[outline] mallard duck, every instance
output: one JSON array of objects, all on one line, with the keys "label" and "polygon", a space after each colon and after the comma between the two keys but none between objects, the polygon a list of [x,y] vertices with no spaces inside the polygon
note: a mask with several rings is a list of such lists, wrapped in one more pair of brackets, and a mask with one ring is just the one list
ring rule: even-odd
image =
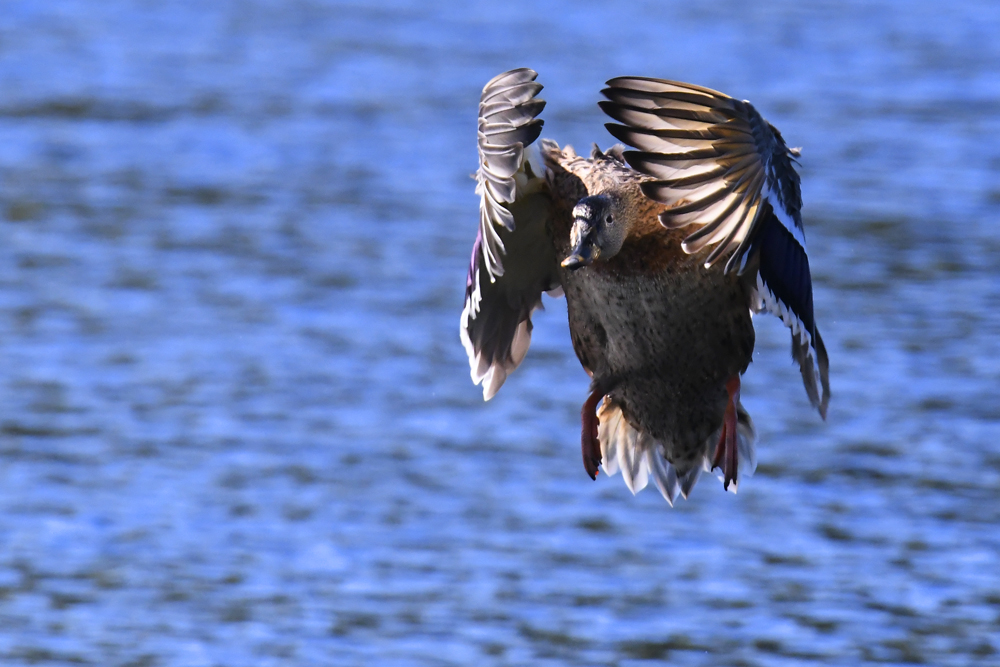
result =
[{"label": "mallard duck", "polygon": [[811,278],[802,221],[799,178],[792,164],[798,155],[750,103],[701,86],[654,78],[620,77],[609,81],[598,106],[614,121],[605,125],[611,135],[634,150],[617,145],[604,152],[595,145],[588,159],[550,140],[541,140],[539,155],[528,152],[543,128],[536,71],[522,67],[499,75],[486,84],[479,104],[477,193],[480,198],[480,221],[469,267],[460,331],[475,384],[482,384],[485,401],[491,399],[524,358],[530,343],[533,311],[541,306],[541,293],[566,297],[573,349],[591,379],[590,396],[583,402],[581,440],[584,469],[595,480],[600,466],[610,475],[619,470],[633,494],[652,480],[671,506],[679,494],[686,499],[702,470],[717,470],[725,488],[735,492],[740,478],[751,474],[756,464],[754,424],[740,402],[740,378],[750,364],[755,338],[751,315],[766,311],[779,317],[791,331],[791,349],[811,402],[825,420],[830,395],[827,353],[814,319]]}]

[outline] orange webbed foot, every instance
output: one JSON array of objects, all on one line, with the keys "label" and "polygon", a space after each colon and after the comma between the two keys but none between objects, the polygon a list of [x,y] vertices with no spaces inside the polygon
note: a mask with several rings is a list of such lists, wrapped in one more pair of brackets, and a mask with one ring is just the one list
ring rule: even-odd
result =
[{"label": "orange webbed foot", "polygon": [[584,467],[591,479],[596,480],[599,468],[602,462],[602,454],[598,434],[599,421],[596,414],[597,405],[604,396],[602,391],[594,390],[583,405],[581,413],[582,425],[581,442]]},{"label": "orange webbed foot", "polygon": [[724,473],[724,488],[728,490],[730,483],[736,483],[738,476],[737,405],[739,401],[740,383],[739,375],[736,375],[726,382],[726,388],[729,396],[725,411],[721,433],[713,458],[712,465],[712,471],[721,465]]}]

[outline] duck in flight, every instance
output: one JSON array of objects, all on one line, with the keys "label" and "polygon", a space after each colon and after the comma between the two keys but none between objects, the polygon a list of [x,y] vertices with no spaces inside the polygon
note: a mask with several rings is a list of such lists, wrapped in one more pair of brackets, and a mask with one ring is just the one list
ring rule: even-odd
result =
[{"label": "duck in flight", "polygon": [[695,85],[651,78],[619,77],[608,82],[599,106],[614,121],[605,125],[613,137],[633,148],[594,149],[588,159],[550,140],[540,141],[540,162],[528,149],[541,134],[543,102],[536,72],[523,67],[499,75],[486,84],[479,104],[477,193],[480,197],[480,221],[470,263],[459,335],[470,359],[471,375],[489,401],[524,358],[530,344],[532,311],[541,306],[541,293],[566,296],[572,347],[591,380],[590,394],[583,404],[581,444],[585,471],[595,480],[600,466],[610,475],[620,471],[633,494],[653,481],[669,504],[689,494],[702,470],[718,470],[725,488],[735,491],[740,478],[753,472],[755,433],[752,421],[740,402],[740,378],[751,361],[755,337],[751,314],[766,311],[779,317],[791,331],[791,349],[810,400],[825,420],[829,399],[828,356],[814,319],[811,277],[802,222],[799,178],[792,163],[798,154],[750,103]]}]

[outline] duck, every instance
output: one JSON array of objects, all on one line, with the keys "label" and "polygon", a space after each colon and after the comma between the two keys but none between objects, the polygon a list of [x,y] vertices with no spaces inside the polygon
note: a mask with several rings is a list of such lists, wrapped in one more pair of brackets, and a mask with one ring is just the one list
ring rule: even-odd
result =
[{"label": "duck", "polygon": [[604,151],[595,144],[588,158],[541,137],[544,104],[535,70],[519,67],[496,76],[483,87],[479,105],[477,189],[480,216],[467,276],[459,336],[469,359],[472,379],[488,402],[525,358],[530,345],[533,313],[542,307],[541,295],[565,296],[573,350],[592,382],[581,410],[581,453],[589,478],[620,472],[633,495],[652,481],[672,507],[678,495],[686,499],[703,471],[715,471],[725,490],[734,491],[756,468],[756,430],[740,399],[741,378],[751,362],[755,339],[752,316],[763,312],[778,316],[791,332],[791,350],[810,402],[825,421],[830,397],[828,355],[814,317],[812,283],[801,213],[800,179],[794,167],[801,150],[787,146],[780,132],[750,104],[712,89],[672,80],[623,75],[607,82],[598,106],[611,120],[604,126],[618,143]]}]

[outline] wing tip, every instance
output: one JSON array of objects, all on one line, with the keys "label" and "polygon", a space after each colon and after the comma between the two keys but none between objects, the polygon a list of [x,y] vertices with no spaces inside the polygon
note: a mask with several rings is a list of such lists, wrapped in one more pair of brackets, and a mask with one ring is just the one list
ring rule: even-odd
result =
[{"label": "wing tip", "polygon": [[526,83],[537,79],[538,73],[533,69],[526,67],[521,67],[508,70],[497,75],[492,78],[484,85],[483,90],[484,98],[488,91],[506,79],[516,79],[516,83]]},{"label": "wing tip", "polygon": [[799,366],[805,390],[812,406],[817,409],[822,419],[826,422],[831,395],[829,379],[829,361],[828,354],[818,328],[813,321],[811,330],[807,327],[797,312],[776,296],[758,272],[755,291],[757,303],[754,307],[757,312],[766,311],[778,317],[791,331],[792,357]]},{"label": "wing tip", "polygon": [[[690,91],[709,95],[724,100],[731,100],[736,101],[736,99],[720,91],[702,86],[677,80],[640,76],[619,76],[606,81],[606,88],[601,91],[603,95],[615,89],[636,90],[640,92],[651,92],[642,90],[642,85],[667,86],[677,87]],[[634,82],[631,88],[629,82]],[[639,88],[634,87],[637,83]]]},{"label": "wing tip", "polygon": [[502,258],[507,252],[495,228],[501,227],[512,233],[515,228],[514,218],[507,206],[516,200],[525,182],[521,176],[529,162],[527,148],[538,139],[544,126],[544,120],[537,117],[545,107],[545,101],[535,98],[542,88],[541,84],[533,83],[538,73],[529,68],[519,68],[499,74],[488,82],[484,88],[480,104],[478,137],[479,167],[475,177],[477,182],[476,192],[480,195],[480,220],[481,252],[491,281],[504,274]]},{"label": "wing tip", "polygon": [[831,394],[829,379],[829,359],[825,345],[819,331],[818,327],[814,327],[813,343],[817,358],[816,360],[820,376],[821,399],[817,407],[822,419],[826,422]]},{"label": "wing tip", "polygon": [[495,396],[509,375],[521,365],[530,347],[532,327],[530,316],[541,305],[540,301],[518,324],[508,349],[499,356],[494,354],[492,358],[485,357],[484,350],[477,348],[470,334],[470,327],[475,318],[477,311],[472,294],[466,297],[466,303],[460,317],[460,340],[467,355],[470,367],[470,376],[474,385],[482,385],[484,401],[489,401]]}]

